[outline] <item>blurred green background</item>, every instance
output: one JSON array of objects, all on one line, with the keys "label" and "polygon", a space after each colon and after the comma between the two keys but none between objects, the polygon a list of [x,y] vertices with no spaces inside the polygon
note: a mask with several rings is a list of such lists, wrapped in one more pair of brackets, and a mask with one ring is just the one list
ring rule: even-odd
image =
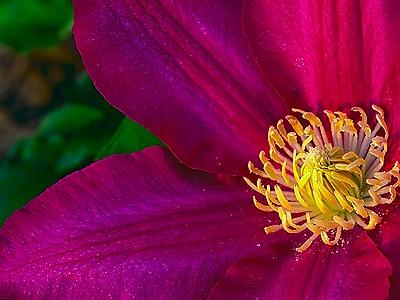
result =
[{"label": "blurred green background", "polygon": [[73,10],[71,2],[67,0],[15,0],[0,2],[0,226],[16,210],[24,205],[67,174],[83,168],[94,161],[116,153],[128,153],[141,150],[152,145],[163,145],[156,137],[139,125],[125,117],[107,103],[94,87],[82,64],[72,36]]}]

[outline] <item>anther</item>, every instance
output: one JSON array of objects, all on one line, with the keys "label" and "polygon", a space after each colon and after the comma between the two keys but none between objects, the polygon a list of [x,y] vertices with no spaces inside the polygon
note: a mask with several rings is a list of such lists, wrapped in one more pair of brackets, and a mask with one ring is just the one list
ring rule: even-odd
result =
[{"label": "anther", "polygon": [[[276,127],[271,126],[268,132],[269,157],[261,150],[259,157],[263,166],[262,170],[255,167],[253,163],[248,164],[249,171],[259,177],[256,184],[247,178],[243,178],[250,188],[265,196],[266,205],[253,198],[253,202],[258,209],[270,213],[277,212],[282,223],[265,227],[265,232],[269,234],[282,229],[289,233],[297,233],[307,229],[313,234],[296,251],[305,251],[318,236],[324,243],[331,246],[337,244],[341,237],[342,230],[351,230],[355,225],[371,231],[382,219],[371,209],[380,204],[391,204],[397,196],[396,188],[400,185],[400,164],[396,163],[390,171],[381,171],[388,146],[389,131],[381,108],[373,106],[377,123],[372,132],[364,109],[353,107],[352,111],[359,112],[361,119],[356,130],[354,121],[343,112],[337,111],[333,113],[327,110],[323,111],[329,120],[330,134],[328,135],[322,121],[312,113],[293,108],[293,113],[299,113],[310,125],[304,127],[296,117],[289,115],[285,117],[295,132],[287,132],[282,120],[279,120]],[[270,184],[263,185],[265,179]],[[276,181],[272,185],[268,180]],[[333,241],[328,237],[334,235]],[[363,220],[369,220],[367,225]]]}]

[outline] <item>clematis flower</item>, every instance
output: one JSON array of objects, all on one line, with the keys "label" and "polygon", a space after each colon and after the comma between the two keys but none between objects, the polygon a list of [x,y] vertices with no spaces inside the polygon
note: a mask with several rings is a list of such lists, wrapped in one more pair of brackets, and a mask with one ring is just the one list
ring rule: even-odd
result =
[{"label": "clematis flower", "polygon": [[153,147],[138,153],[112,156],[70,175],[46,191],[8,219],[1,231],[0,268],[0,298],[5,299],[361,299],[396,299],[400,293],[400,216],[397,191],[399,172],[398,159],[399,96],[400,6],[396,1],[250,1],[76,0],[74,34],[86,67],[96,86],[110,103],[160,137],[171,148]]}]

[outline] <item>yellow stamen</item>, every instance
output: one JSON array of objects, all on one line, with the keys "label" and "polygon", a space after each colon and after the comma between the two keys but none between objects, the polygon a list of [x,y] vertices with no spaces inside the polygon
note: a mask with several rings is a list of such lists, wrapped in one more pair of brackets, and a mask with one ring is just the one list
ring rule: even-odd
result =
[{"label": "yellow stamen", "polygon": [[343,155],[342,158],[343,159],[347,160],[350,159],[354,158],[358,158],[358,155],[351,151],[352,152],[349,152]]},{"label": "yellow stamen", "polygon": [[368,152],[375,156],[379,158],[380,160],[381,165],[385,164],[384,163],[384,156],[383,152],[380,151],[376,149],[373,149]]},{"label": "yellow stamen", "polygon": [[345,229],[348,230],[353,228],[355,223],[353,219],[353,222],[347,221],[339,216],[336,216],[336,214],[333,218],[334,221],[339,225]]},{"label": "yellow stamen", "polygon": [[336,190],[335,189],[334,194],[342,207],[348,211],[351,212],[353,211],[352,205],[351,207],[349,204],[343,195],[344,194],[340,192]]},{"label": "yellow stamen", "polygon": [[298,119],[293,116],[289,115],[285,117],[292,126],[296,133],[300,136],[304,135],[303,134],[303,127],[299,121],[298,120]]},{"label": "yellow stamen", "polygon": [[319,234],[314,234],[300,247],[296,248],[296,251],[301,252],[307,249],[312,243],[315,239],[319,237]]},{"label": "yellow stamen", "polygon": [[321,238],[325,244],[329,245],[331,246],[336,244],[339,240],[341,235],[342,227],[338,227],[336,231],[336,235],[334,240],[332,241],[330,241],[326,232],[324,231],[321,232]]},{"label": "yellow stamen", "polygon": [[287,161],[288,160],[285,160],[282,166],[282,175],[286,183],[291,187],[293,187],[293,185],[291,181],[290,181],[286,171]]},{"label": "yellow stamen", "polygon": [[275,191],[277,195],[279,201],[281,205],[290,211],[290,210],[294,210],[293,209],[292,205],[288,202],[283,194],[283,193],[279,185],[275,185],[274,188]]},{"label": "yellow stamen", "polygon": [[304,200],[301,195],[299,191],[299,189],[298,185],[295,185],[294,188],[295,195],[297,200],[303,207],[308,208],[309,208],[309,206]]},{"label": "yellow stamen", "polygon": [[[367,114],[360,107],[353,107],[352,110],[359,113],[361,117],[356,130],[355,122],[342,112],[324,111],[329,120],[331,134],[329,136],[321,120],[312,113],[297,109],[292,109],[294,113],[299,113],[310,125],[304,127],[296,117],[290,115],[285,117],[295,132],[287,132],[282,120],[278,121],[276,128],[272,126],[268,130],[269,159],[264,151],[260,151],[260,160],[263,166],[262,171],[249,162],[248,167],[250,171],[259,177],[256,184],[244,177],[249,187],[265,197],[266,205],[253,198],[254,205],[264,212],[277,212],[282,223],[265,227],[265,232],[269,234],[282,229],[289,233],[298,233],[306,229],[313,233],[297,250],[301,252],[307,249],[318,236],[326,245],[336,245],[341,237],[342,230],[350,230],[357,225],[369,230],[374,229],[381,219],[377,213],[371,210],[375,205],[392,203],[396,197],[396,189],[400,184],[400,164],[396,163],[390,171],[381,171],[387,151],[389,133],[382,108],[371,106],[376,112],[375,116],[377,123],[373,131],[368,123]],[[333,241],[328,237],[335,233]],[[266,178],[268,184],[262,185]],[[268,180],[276,181],[272,185]],[[368,220],[368,225],[364,221]]]},{"label": "yellow stamen", "polygon": [[269,234],[277,231],[281,229],[282,229],[282,225],[273,225],[271,226],[265,227],[264,230],[267,234]]},{"label": "yellow stamen", "polygon": [[287,133],[283,124],[283,120],[279,120],[277,124],[277,128],[281,136],[286,140],[288,139],[287,134]]},{"label": "yellow stamen", "polygon": [[381,219],[376,213],[368,209],[367,210],[368,214],[370,219],[369,218],[369,223],[367,227],[366,228],[367,230],[371,230],[375,228],[376,225],[380,223]]},{"label": "yellow stamen", "polygon": [[266,174],[267,174],[269,178],[276,181],[277,180],[277,176],[276,171],[275,169],[269,161],[267,161],[264,165],[264,170]]},{"label": "yellow stamen", "polygon": [[254,195],[253,197],[253,202],[256,207],[260,210],[267,212],[271,212],[274,210],[269,206],[265,205],[257,201],[256,197]]},{"label": "yellow stamen", "polygon": [[312,141],[313,137],[313,136],[310,135],[303,143],[302,146],[303,151],[304,151],[307,145]]},{"label": "yellow stamen", "polygon": [[269,130],[268,135],[270,146],[272,143],[273,140],[280,148],[282,148],[286,145],[285,144],[281,136],[276,129],[272,126],[271,126]]},{"label": "yellow stamen", "polygon": [[379,204],[381,202],[381,198],[379,196],[376,191],[374,191],[371,187],[368,192],[371,197],[376,204]]}]

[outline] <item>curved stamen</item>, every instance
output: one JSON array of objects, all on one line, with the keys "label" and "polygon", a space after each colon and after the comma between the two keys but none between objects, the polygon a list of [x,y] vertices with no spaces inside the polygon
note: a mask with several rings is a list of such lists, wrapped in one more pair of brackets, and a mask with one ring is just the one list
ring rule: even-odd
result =
[{"label": "curved stamen", "polygon": [[[396,189],[400,184],[400,166],[397,162],[390,171],[380,171],[384,163],[389,133],[382,108],[371,106],[376,112],[376,124],[372,132],[365,111],[358,107],[353,107],[352,111],[360,113],[361,120],[357,122],[358,130],[354,127],[355,122],[342,112],[324,111],[330,123],[330,136],[319,118],[312,113],[297,109],[291,109],[295,113],[299,113],[310,125],[304,127],[295,116],[289,115],[285,117],[295,132],[287,132],[282,120],[278,121],[276,128],[272,126],[268,130],[269,159],[264,151],[259,152],[262,169],[256,168],[251,161],[248,165],[249,171],[259,177],[256,184],[247,178],[243,178],[251,188],[264,196],[264,203],[259,202],[254,195],[253,199],[254,205],[259,209],[266,212],[278,212],[282,224],[265,227],[265,232],[269,234],[282,229],[289,233],[299,233],[306,229],[314,233],[296,251],[305,251],[318,236],[326,245],[336,245],[340,239],[342,230],[351,230],[356,224],[368,230],[374,229],[381,219],[371,208],[380,204],[393,202],[396,196]],[[272,181],[277,184],[268,184],[264,187],[262,180]],[[327,234],[335,230],[335,236],[332,241]],[[383,131],[384,136],[378,134]]]}]

